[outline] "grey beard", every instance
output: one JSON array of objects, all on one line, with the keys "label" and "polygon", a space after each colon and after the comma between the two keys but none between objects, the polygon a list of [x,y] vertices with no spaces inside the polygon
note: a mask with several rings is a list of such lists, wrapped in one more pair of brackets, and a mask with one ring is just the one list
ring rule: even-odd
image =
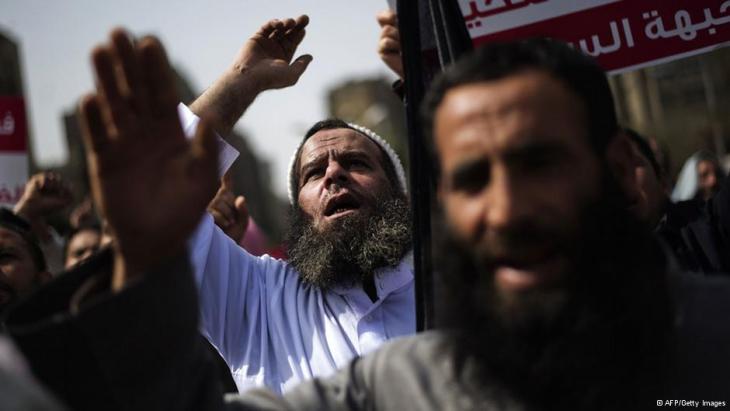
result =
[{"label": "grey beard", "polygon": [[399,193],[386,199],[378,199],[375,210],[370,213],[357,213],[339,218],[323,231],[316,230],[311,219],[297,206],[292,207],[290,214],[290,228],[286,236],[289,260],[304,282],[323,289],[328,289],[334,286],[352,286],[361,282],[379,268],[397,266],[411,246],[411,226],[410,209],[403,195]]}]

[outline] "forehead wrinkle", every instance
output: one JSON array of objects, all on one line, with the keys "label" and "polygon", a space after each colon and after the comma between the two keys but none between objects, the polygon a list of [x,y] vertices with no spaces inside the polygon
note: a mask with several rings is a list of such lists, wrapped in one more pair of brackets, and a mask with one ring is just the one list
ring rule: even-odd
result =
[{"label": "forehead wrinkle", "polygon": [[[301,166],[319,160],[319,157],[332,154],[335,158],[349,152],[356,152],[365,156],[375,155],[381,156],[381,150],[379,146],[368,138],[355,130],[343,129],[334,129],[334,131],[345,131],[344,133],[332,134],[332,130],[325,130],[328,132],[321,134],[317,133],[310,138],[303,146],[300,154]],[[327,147],[339,144],[343,146],[333,149]],[[374,150],[374,153],[369,153],[369,149]],[[322,153],[323,149],[326,152]]]}]

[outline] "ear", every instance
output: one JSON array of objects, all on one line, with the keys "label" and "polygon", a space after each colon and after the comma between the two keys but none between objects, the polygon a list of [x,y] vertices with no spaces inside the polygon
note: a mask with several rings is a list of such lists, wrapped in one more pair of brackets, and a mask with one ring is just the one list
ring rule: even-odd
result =
[{"label": "ear", "polygon": [[629,210],[641,204],[642,198],[642,194],[636,178],[635,170],[637,163],[635,148],[627,136],[620,130],[610,141],[606,149],[606,159],[608,166],[619,186],[623,192],[628,203]]}]

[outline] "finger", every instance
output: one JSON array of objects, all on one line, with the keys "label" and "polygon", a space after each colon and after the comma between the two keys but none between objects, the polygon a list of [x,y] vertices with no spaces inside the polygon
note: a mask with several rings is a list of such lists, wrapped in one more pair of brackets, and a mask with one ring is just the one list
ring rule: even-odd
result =
[{"label": "finger", "polygon": [[400,38],[399,31],[395,26],[389,25],[385,25],[387,26],[384,26],[381,32],[381,37],[384,37],[392,39],[396,41],[400,42]]},{"label": "finger", "polygon": [[121,28],[117,28],[112,31],[110,36],[116,54],[120,63],[121,73],[119,73],[123,80],[123,86],[122,93],[127,96],[132,104],[132,109],[139,113],[144,113],[147,108],[147,101],[146,90],[142,87],[141,80],[141,76],[139,64],[132,40],[127,32]]},{"label": "finger", "polygon": [[282,29],[284,32],[288,32],[296,27],[296,22],[293,18],[283,19],[283,25]]},{"label": "finger", "polygon": [[141,40],[137,48],[138,57],[140,62],[143,81],[143,87],[147,90],[149,98],[149,108],[152,115],[162,119],[179,123],[176,107],[179,100],[177,94],[175,87],[175,79],[162,44],[155,38],[150,36]]},{"label": "finger", "polygon": [[304,29],[309,23],[309,17],[306,15],[300,15],[294,22],[294,26],[286,32],[283,38],[283,46],[288,58],[291,59],[300,43],[304,40],[305,31]]},{"label": "finger", "polygon": [[236,211],[237,216],[237,220],[241,222],[247,222],[249,217],[248,209],[246,200],[244,196],[238,196],[235,200],[234,206]]},{"label": "finger", "polygon": [[301,15],[295,19],[296,25],[294,26],[298,29],[304,29],[309,23],[309,17],[306,15]]},{"label": "finger", "polygon": [[302,55],[295,60],[290,66],[290,79],[291,85],[295,84],[304,72],[313,59],[312,55]]},{"label": "finger", "polygon": [[208,210],[214,210],[220,214],[226,225],[231,224],[235,222],[236,212],[234,203],[235,199],[231,192],[226,191],[221,187],[216,194],[215,198],[208,205]]},{"label": "finger", "polygon": [[87,152],[102,152],[108,145],[110,140],[101,112],[98,96],[91,94],[83,98],[79,106],[79,110],[80,114],[79,118],[80,126],[85,147]]},{"label": "finger", "polygon": [[381,26],[388,25],[397,25],[397,13],[392,10],[388,9],[380,12],[376,15],[376,19]]},{"label": "finger", "polygon": [[222,200],[216,203],[216,208],[225,218],[229,224],[235,223],[237,216],[237,211],[235,207],[235,199],[231,197]]},{"label": "finger", "polygon": [[48,184],[48,181],[50,177],[50,173],[49,172],[45,172],[41,174],[39,180],[38,178],[37,186],[39,190],[42,190],[46,188]]},{"label": "finger", "polygon": [[271,33],[276,29],[278,20],[270,20],[259,28],[259,30],[253,35],[256,36],[260,36],[266,38],[268,38]]},{"label": "finger", "polygon": [[216,209],[208,209],[208,213],[214,218],[214,223],[219,227],[222,229],[226,229],[231,223]]},{"label": "finger", "polygon": [[223,189],[230,190],[233,188],[233,182],[232,169],[229,169],[223,176],[221,180],[221,186]]},{"label": "finger", "polygon": [[384,54],[399,54],[401,51],[400,47],[400,43],[393,40],[386,38],[384,38],[379,41],[378,48],[379,53]]},{"label": "finger", "polygon": [[274,20],[273,23],[273,29],[269,35],[268,36],[269,39],[274,39],[274,40],[279,38],[282,37],[285,32],[284,28],[284,24],[282,21],[278,20]]},{"label": "finger", "polygon": [[102,106],[102,115],[106,121],[107,127],[112,135],[123,132],[128,119],[128,111],[125,101],[121,94],[116,74],[115,62],[115,58],[111,50],[105,47],[97,47],[92,53],[92,60],[96,75],[97,81],[97,87],[101,96],[105,102]]}]

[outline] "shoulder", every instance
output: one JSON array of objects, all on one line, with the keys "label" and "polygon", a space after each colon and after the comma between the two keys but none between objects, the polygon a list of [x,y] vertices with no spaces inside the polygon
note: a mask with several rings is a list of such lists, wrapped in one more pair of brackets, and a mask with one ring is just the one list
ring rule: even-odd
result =
[{"label": "shoulder", "polygon": [[447,354],[448,339],[447,334],[441,331],[428,331],[413,336],[397,338],[388,342],[375,352],[362,358],[361,365],[363,378],[371,384],[377,384],[389,378],[403,378],[424,376],[447,371],[451,363]]}]

